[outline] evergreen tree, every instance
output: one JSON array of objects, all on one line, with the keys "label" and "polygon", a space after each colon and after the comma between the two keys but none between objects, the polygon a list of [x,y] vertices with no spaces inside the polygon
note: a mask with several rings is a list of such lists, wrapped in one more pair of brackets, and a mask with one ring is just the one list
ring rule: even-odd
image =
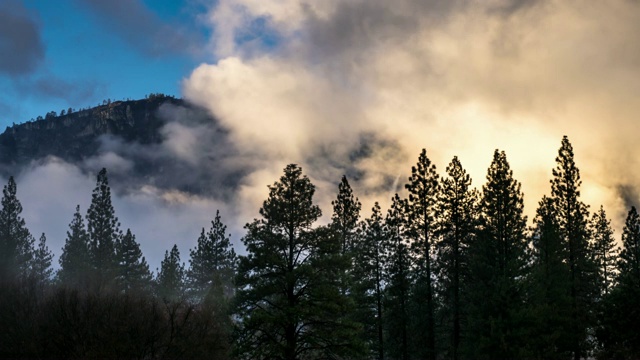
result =
[{"label": "evergreen tree", "polygon": [[439,179],[435,166],[426,155],[427,150],[423,149],[416,165],[412,167],[412,174],[409,178],[409,183],[405,186],[409,193],[407,213],[408,221],[407,235],[411,240],[411,248],[416,268],[415,291],[415,297],[414,301],[416,314],[415,318],[414,334],[416,338],[415,343],[420,345],[416,350],[419,357],[431,360],[435,360],[437,353],[435,346],[435,309],[434,286],[434,268],[433,264],[435,252],[435,240],[434,236],[435,224],[435,210],[439,188]]},{"label": "evergreen tree", "polygon": [[618,280],[623,287],[630,288],[636,288],[640,290],[640,217],[635,207],[632,207],[629,212],[623,229],[622,240],[622,249],[620,253],[617,266],[619,271]]},{"label": "evergreen tree", "polygon": [[346,176],[343,176],[339,185],[337,199],[332,202],[333,210],[331,226],[334,231],[338,234],[341,245],[341,253],[345,254],[352,250],[357,234],[357,228],[360,216],[361,204],[357,197],[355,197]]},{"label": "evergreen tree", "polygon": [[371,355],[380,360],[384,359],[384,341],[383,306],[384,300],[385,272],[387,257],[388,242],[384,232],[384,222],[379,205],[377,201],[372,209],[372,215],[362,223],[362,241],[357,243],[354,249],[355,264],[354,269],[354,293],[356,304],[355,316],[358,322],[363,323],[362,342],[371,350]]},{"label": "evergreen tree", "polygon": [[569,335],[569,325],[571,306],[569,287],[570,281],[569,268],[566,262],[566,249],[561,237],[559,224],[555,215],[553,200],[547,197],[543,197],[539,204],[535,217],[531,245],[532,268],[528,278],[529,288],[528,300],[531,318],[533,323],[529,330],[529,352],[539,359],[567,359],[570,350]]},{"label": "evergreen tree", "polygon": [[53,254],[46,245],[46,237],[43,232],[39,240],[37,249],[35,249],[31,268],[31,272],[34,279],[39,285],[48,285],[52,279],[53,270],[51,267]]},{"label": "evergreen tree", "polygon": [[392,204],[386,216],[384,230],[385,235],[388,239],[388,248],[386,300],[386,324],[388,336],[387,351],[391,358],[407,360],[410,356],[409,327],[409,302],[412,284],[411,273],[412,264],[410,254],[409,244],[405,235],[407,226],[405,210],[408,205],[396,193],[392,200]]},{"label": "evergreen tree", "polygon": [[161,266],[156,279],[157,289],[157,293],[159,297],[168,301],[176,301],[182,297],[185,285],[184,283],[185,275],[184,265],[180,261],[180,254],[176,244],[175,243],[170,252],[166,250],[164,258],[161,263]]},{"label": "evergreen tree", "polygon": [[192,297],[196,301],[202,301],[212,289],[212,287],[217,287],[216,291],[221,290],[224,295],[228,298],[233,294],[233,279],[235,275],[236,259],[236,255],[233,249],[225,226],[222,221],[218,210],[211,228],[206,234],[203,228],[199,237],[197,245],[195,249],[190,250],[190,268],[187,273],[189,291]]},{"label": "evergreen tree", "polygon": [[136,242],[135,237],[128,228],[125,235],[116,242],[116,256],[118,260],[118,278],[117,276],[118,287],[125,293],[148,291],[151,285],[152,276],[145,258],[142,254],[138,243]]},{"label": "evergreen tree", "polygon": [[17,189],[16,184],[13,177],[10,177],[7,185],[3,187],[2,208],[0,212],[0,279],[5,280],[13,279],[19,276],[26,276],[33,257],[33,247],[35,240],[27,228],[24,220],[20,215],[22,212],[22,206],[16,195]]},{"label": "evergreen tree", "polygon": [[468,248],[473,239],[476,230],[477,216],[476,212],[478,193],[470,188],[472,180],[463,168],[458,158],[454,157],[446,169],[448,176],[442,180],[441,191],[438,201],[438,209],[439,215],[436,235],[440,238],[437,245],[439,278],[439,283],[443,306],[443,317],[450,327],[446,332],[449,342],[447,357],[457,360],[461,355],[461,350],[464,322],[466,317],[464,300],[465,282],[468,277]]},{"label": "evergreen tree", "polygon": [[341,290],[344,294],[350,293],[350,288],[352,284],[353,251],[358,235],[358,225],[360,216],[361,204],[358,199],[354,196],[346,176],[343,176],[339,185],[337,199],[332,202],[333,209],[332,220],[329,226],[340,245],[340,249],[339,253],[343,257],[342,261],[346,262],[346,271],[342,274],[340,274]]},{"label": "evergreen tree", "polygon": [[119,229],[120,225],[116,216],[111,200],[111,194],[107,176],[107,172],[104,168],[97,174],[97,182],[92,194],[92,201],[86,216],[89,239],[89,252],[91,263],[91,271],[92,285],[94,289],[99,291],[111,288],[115,286],[115,282],[118,275],[118,262],[115,251],[116,243],[122,235]]},{"label": "evergreen tree", "polygon": [[89,255],[89,237],[82,217],[80,213],[80,208],[77,204],[76,210],[71,221],[63,249],[59,260],[60,268],[57,275],[62,284],[75,288],[89,290],[89,273],[91,266]]},{"label": "evergreen tree", "polygon": [[638,300],[640,296],[640,217],[635,207],[632,207],[628,213],[622,233],[622,248],[619,255],[617,266],[618,273],[615,286],[611,289],[609,294],[604,298],[604,302],[601,326],[597,335],[601,346],[597,358],[608,359],[634,359],[640,352],[640,333],[637,326],[640,322],[640,310],[638,306]]},{"label": "evergreen tree", "polygon": [[604,208],[601,206],[599,211],[593,214],[590,224],[590,232],[592,237],[591,248],[592,256],[597,270],[598,284],[597,296],[600,298],[606,296],[612,287],[616,268],[617,253],[613,231],[610,222],[607,218]]},{"label": "evergreen tree", "polygon": [[620,345],[625,358],[631,358],[640,353],[640,333],[637,326],[640,322],[640,310],[637,305],[640,298],[640,217],[633,206],[628,214],[622,234],[622,249],[619,256],[618,267],[618,286],[612,300],[613,306],[613,320],[611,327],[616,329],[614,333],[615,338]]},{"label": "evergreen tree", "polygon": [[526,219],[523,215],[523,195],[520,189],[520,183],[514,179],[505,153],[496,150],[487,175],[487,182],[483,189],[480,205],[480,228],[478,238],[470,245],[469,318],[469,350],[472,358],[500,358],[505,359],[523,357],[524,340],[520,331],[523,326],[524,302],[525,297],[523,280],[526,274],[527,256]]},{"label": "evergreen tree", "polygon": [[571,328],[569,332],[572,344],[571,349],[575,360],[588,355],[589,348],[588,339],[588,330],[592,324],[591,305],[596,286],[594,273],[595,267],[589,253],[588,242],[588,230],[587,226],[588,216],[587,206],[579,200],[580,194],[579,187],[581,183],[579,171],[575,164],[573,150],[568,138],[564,136],[556,161],[557,165],[553,172],[553,177],[551,181],[554,210],[562,239],[567,249],[566,258],[570,272],[571,318]]},{"label": "evergreen tree", "polygon": [[327,316],[329,310],[335,309],[334,313],[341,313],[340,306],[344,299],[337,286],[331,286],[337,275],[332,256],[325,258],[324,253],[333,254],[339,247],[332,241],[327,242],[327,230],[313,226],[321,214],[320,208],[313,204],[314,186],[297,165],[291,164],[286,167],[280,181],[269,187],[269,196],[260,210],[261,217],[246,225],[247,233],[243,239],[248,255],[240,257],[237,284],[237,316],[241,322],[238,331],[238,352],[245,358],[273,358],[289,360],[299,359],[334,358],[340,356],[351,356],[353,338],[343,320]]}]

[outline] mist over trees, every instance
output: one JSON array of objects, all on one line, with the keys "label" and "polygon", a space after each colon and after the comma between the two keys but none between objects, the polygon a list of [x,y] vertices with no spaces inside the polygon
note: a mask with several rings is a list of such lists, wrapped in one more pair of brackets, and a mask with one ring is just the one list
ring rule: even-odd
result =
[{"label": "mist over trees", "polygon": [[362,206],[345,176],[339,181],[329,224],[319,225],[322,211],[314,201],[315,187],[297,164],[288,165],[279,179],[273,183],[256,219],[247,222],[242,240],[247,254],[236,255],[221,213],[212,214],[211,228],[202,230],[187,260],[182,258],[177,246],[167,249],[159,269],[152,273],[131,228],[122,231],[112,203],[106,168],[99,172],[86,216],[78,206],[71,218],[57,273],[52,271],[52,256],[45,233],[36,241],[27,228],[13,177],[4,185],[0,222],[0,358],[161,358],[314,359],[567,359],[571,358],[632,359],[640,352],[640,309],[640,217],[634,206],[629,211],[618,248],[605,208],[599,207],[592,215],[580,197],[581,180],[568,137],[562,139],[550,181],[550,193],[539,201],[531,229],[527,227],[520,182],[514,178],[505,152],[496,150],[480,191],[472,188],[472,180],[457,157],[452,158],[442,177],[423,149],[402,193],[393,194],[390,208],[383,211],[377,202],[368,214],[361,214]]}]

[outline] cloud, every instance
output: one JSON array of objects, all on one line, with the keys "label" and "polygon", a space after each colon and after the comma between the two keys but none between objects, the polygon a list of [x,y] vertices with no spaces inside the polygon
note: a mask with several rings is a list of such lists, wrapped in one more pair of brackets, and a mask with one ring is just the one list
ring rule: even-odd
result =
[{"label": "cloud", "polygon": [[[500,0],[485,1],[399,0],[392,3],[381,0],[281,1],[219,0],[206,16],[214,30],[213,45],[218,62],[200,65],[183,83],[184,97],[210,109],[242,151],[262,159],[255,172],[244,178],[246,197],[259,197],[251,190],[276,179],[284,163],[299,162],[318,184],[321,201],[327,204],[342,171],[356,173],[355,188],[365,197],[365,209],[377,197],[386,197],[396,177],[402,185],[423,146],[442,174],[451,158],[457,154],[479,188],[483,181],[495,147],[506,150],[516,177],[523,183],[527,213],[533,214],[541,196],[549,191],[549,180],[562,135],[567,133],[575,148],[577,165],[583,171],[583,199],[594,206],[605,204],[618,226],[626,210],[620,185],[638,188],[640,162],[634,154],[640,104],[635,98],[640,90],[640,3],[623,0],[587,2]],[[278,35],[276,44],[237,41],[258,19],[267,33]],[[362,142],[369,135],[379,141],[366,152],[361,152]]]},{"label": "cloud", "polygon": [[40,26],[35,16],[26,9],[20,1],[14,0],[7,0],[0,3],[0,53],[3,54],[0,58],[0,73],[4,73],[10,76],[19,76],[32,73],[43,61],[45,54],[45,47],[40,34]]},{"label": "cloud", "polygon": [[94,0],[76,0],[91,11],[96,18],[106,27],[120,36],[123,40],[131,45],[136,49],[148,55],[155,57],[177,53],[182,54],[194,54],[200,51],[203,40],[199,33],[180,24],[165,22],[147,8],[143,1],[137,0],[114,0],[110,1]]}]

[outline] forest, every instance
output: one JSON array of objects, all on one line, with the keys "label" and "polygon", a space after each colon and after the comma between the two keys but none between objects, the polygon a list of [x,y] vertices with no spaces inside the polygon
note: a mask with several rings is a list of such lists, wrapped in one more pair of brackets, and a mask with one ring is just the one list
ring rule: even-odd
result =
[{"label": "forest", "polygon": [[78,205],[71,219],[56,272],[44,233],[36,240],[26,226],[13,177],[4,185],[0,223],[0,358],[125,358],[148,359],[191,358],[234,359],[586,359],[634,359],[640,354],[640,217],[635,207],[630,207],[619,242],[602,205],[592,212],[580,198],[581,177],[567,136],[562,139],[550,181],[550,194],[541,199],[530,227],[525,216],[520,182],[515,179],[504,151],[495,151],[482,189],[471,188],[471,178],[455,156],[441,176],[423,149],[401,194],[396,194],[386,212],[376,202],[367,218],[346,177],[339,182],[329,224],[320,226],[321,209],[314,202],[315,187],[297,164],[290,164],[271,186],[257,218],[247,223],[242,241],[247,255],[236,255],[220,213],[215,213],[209,229],[202,229],[196,245],[188,254],[188,267],[175,245],[166,251],[158,273],[152,273],[131,229],[121,230],[112,202],[106,169],[100,171],[85,216]]}]

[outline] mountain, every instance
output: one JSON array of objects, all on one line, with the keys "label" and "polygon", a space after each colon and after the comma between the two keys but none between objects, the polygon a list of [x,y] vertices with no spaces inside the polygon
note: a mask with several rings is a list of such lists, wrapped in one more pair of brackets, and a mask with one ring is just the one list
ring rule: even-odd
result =
[{"label": "mountain", "polygon": [[0,176],[17,175],[28,167],[52,161],[62,161],[78,167],[84,172],[96,172],[102,167],[106,167],[117,190],[121,191],[148,186],[165,190],[177,190],[193,194],[219,195],[224,197],[225,188],[237,186],[238,179],[247,170],[236,164],[230,164],[224,160],[235,153],[235,148],[228,139],[228,134],[211,115],[204,110],[181,99],[160,95],[154,95],[142,100],[108,102],[96,107],[77,111],[65,112],[58,116],[51,112],[44,118],[8,127],[0,136]]}]

